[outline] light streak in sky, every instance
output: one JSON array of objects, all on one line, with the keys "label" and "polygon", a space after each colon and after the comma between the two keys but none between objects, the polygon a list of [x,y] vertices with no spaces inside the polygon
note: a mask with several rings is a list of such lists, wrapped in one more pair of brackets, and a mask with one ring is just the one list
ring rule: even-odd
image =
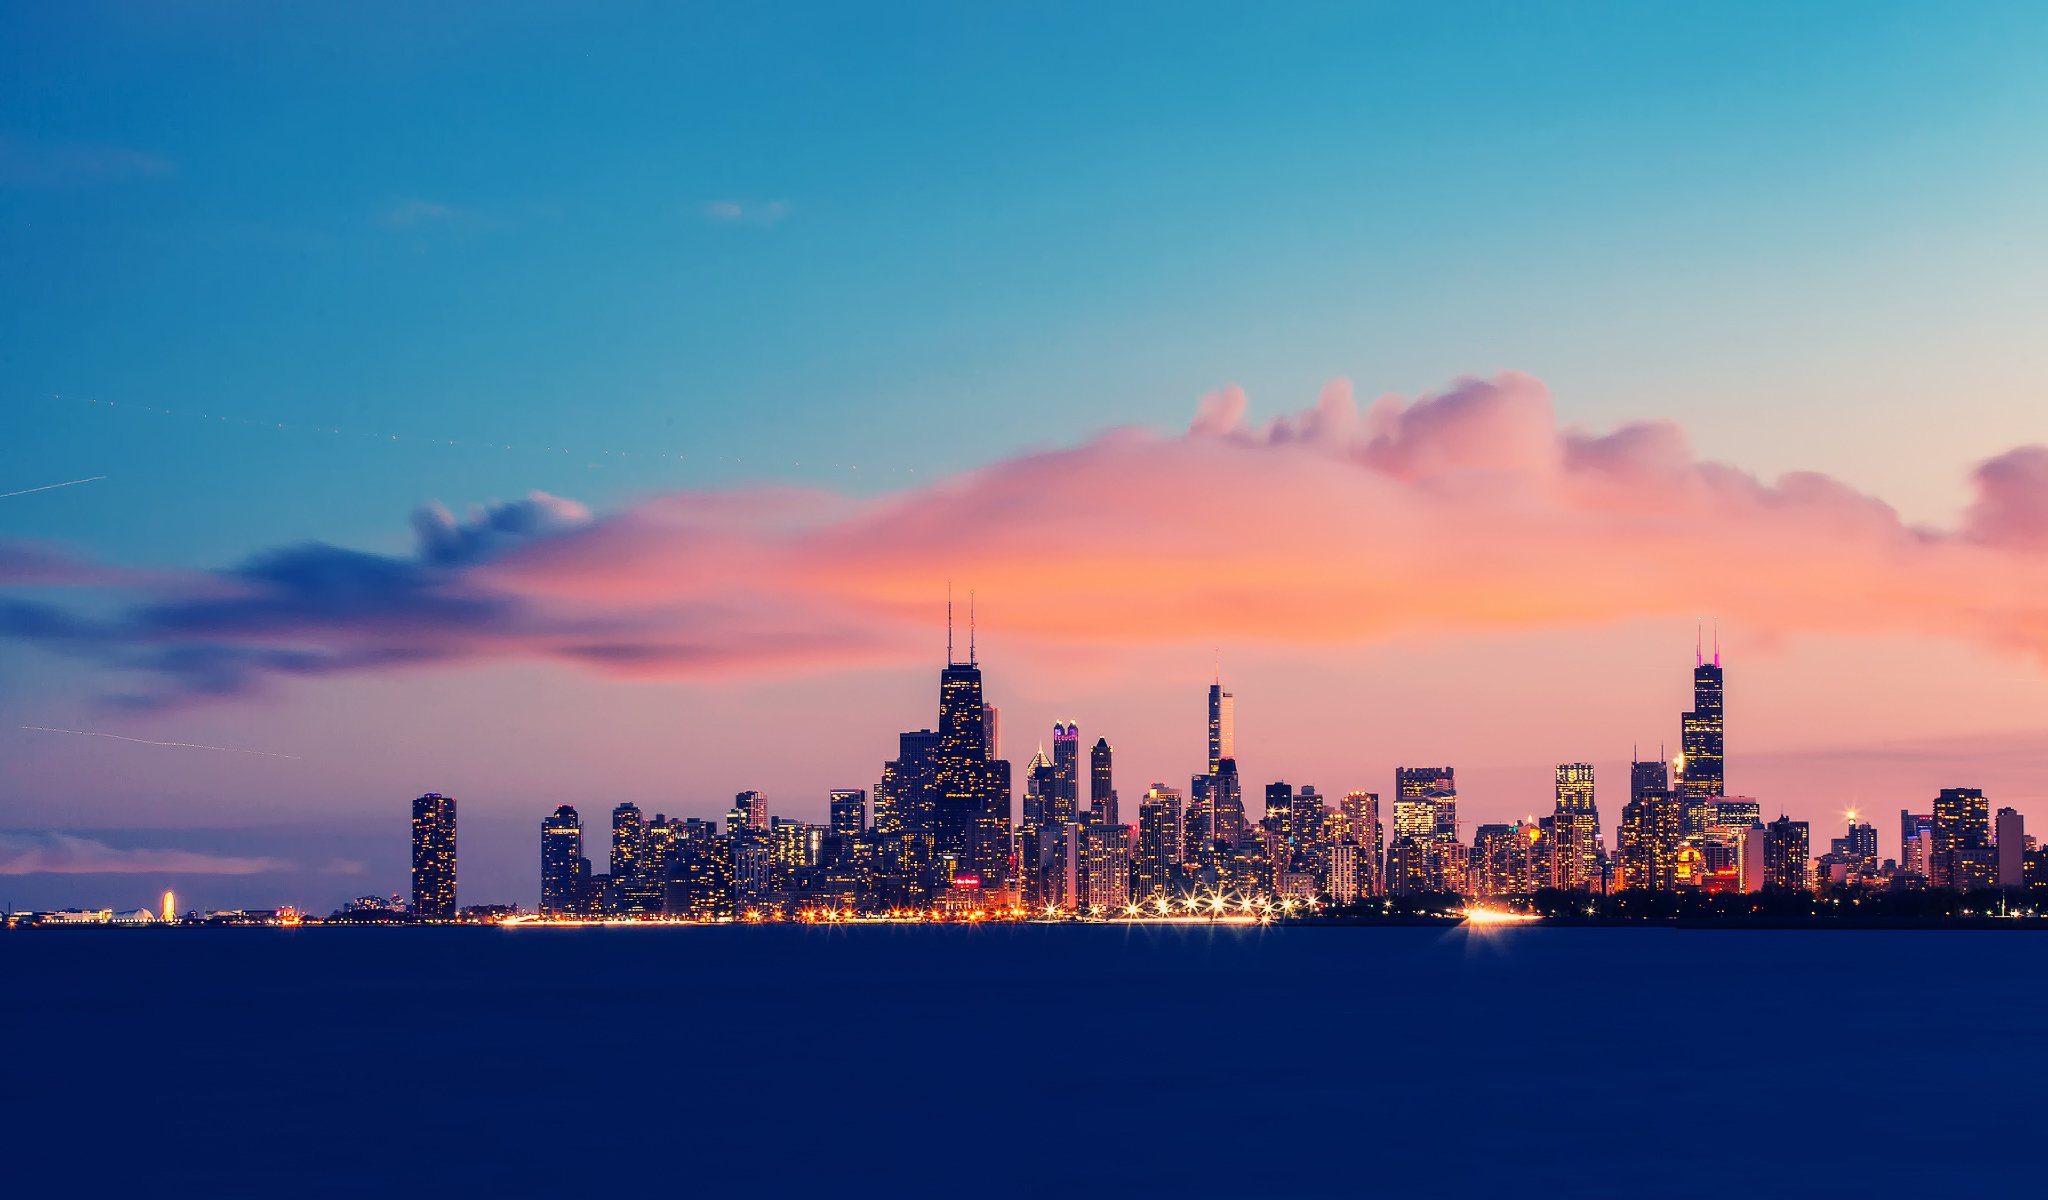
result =
[{"label": "light streak in sky", "polygon": [[[71,401],[124,412],[141,412],[208,423],[221,423],[289,433],[303,433],[386,444],[481,448],[487,450],[535,452],[593,459],[688,462],[696,461],[742,464],[741,456],[699,453],[693,456],[643,446],[635,450],[565,447],[534,443],[519,445],[480,438],[458,439],[339,427],[309,421],[287,422],[212,413],[191,408],[177,410],[138,402],[119,403],[88,397],[73,397]],[[823,465],[857,471],[856,464],[833,462]],[[591,460],[585,466],[601,468],[608,464]],[[52,394],[52,401],[67,403],[62,394]]]},{"label": "light streak in sky", "polygon": [[34,731],[113,739],[142,745],[178,748],[187,748],[289,759],[297,759],[301,756],[260,750],[170,741],[157,741],[98,731],[86,731],[27,725],[21,725],[21,729]]},{"label": "light streak in sky", "polygon": [[107,476],[102,475],[36,487],[5,493],[0,493],[0,499],[14,497],[106,479]]}]

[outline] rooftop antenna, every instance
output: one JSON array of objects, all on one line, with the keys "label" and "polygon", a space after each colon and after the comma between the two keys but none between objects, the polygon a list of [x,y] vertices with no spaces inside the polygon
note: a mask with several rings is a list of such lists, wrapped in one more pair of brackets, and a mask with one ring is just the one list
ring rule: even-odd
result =
[{"label": "rooftop antenna", "polygon": [[952,588],[949,580],[947,592],[947,664],[951,665],[953,661],[953,619]]},{"label": "rooftop antenna", "polygon": [[1214,681],[1216,686],[1220,687],[1220,647],[1214,648],[1215,662],[1215,672]]},{"label": "rooftop antenna", "polygon": [[975,610],[974,603],[975,593],[970,589],[970,653],[969,666],[974,665],[976,660],[975,639]]},{"label": "rooftop antenna", "polygon": [[1722,665],[1718,643],[1718,618],[1715,624],[1713,664],[1718,668]]},{"label": "rooftop antenna", "polygon": [[1696,666],[1704,665],[1703,644],[1703,621],[1696,623]]}]

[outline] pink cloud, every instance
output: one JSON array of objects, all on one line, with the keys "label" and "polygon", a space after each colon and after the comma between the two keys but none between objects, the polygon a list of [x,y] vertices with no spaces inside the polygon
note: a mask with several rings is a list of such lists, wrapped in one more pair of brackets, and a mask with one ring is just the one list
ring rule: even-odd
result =
[{"label": "pink cloud", "polygon": [[[1715,613],[1771,637],[1818,631],[1907,631],[2048,655],[2048,449],[2017,449],[1977,469],[1978,503],[1955,533],[1909,529],[1884,502],[1820,475],[1798,472],[1771,482],[1694,456],[1681,430],[1667,423],[1630,424],[1604,435],[1559,427],[1543,383],[1511,372],[1408,401],[1382,396],[1361,412],[1346,382],[1332,383],[1308,411],[1250,426],[1241,389],[1207,395],[1185,434],[1121,430],[1067,449],[1012,458],[917,489],[864,499],[793,487],[671,493],[595,518],[571,502],[540,496],[456,518],[436,508],[419,516],[420,554],[393,559],[315,546],[273,553],[225,573],[237,596],[141,606],[126,622],[67,630],[74,646],[169,680],[170,696],[238,693],[262,678],[519,658],[564,659],[607,674],[669,677],[744,674],[903,661],[925,655],[946,583],[977,590],[983,619],[1046,650],[1233,640],[1285,645],[1367,642],[1417,631],[1500,631]],[[41,612],[15,633],[63,629],[63,613]]]}]

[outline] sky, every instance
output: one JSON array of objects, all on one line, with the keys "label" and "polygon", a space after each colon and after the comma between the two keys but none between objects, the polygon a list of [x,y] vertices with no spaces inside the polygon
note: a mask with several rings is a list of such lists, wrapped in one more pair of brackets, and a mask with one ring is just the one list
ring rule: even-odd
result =
[{"label": "sky", "polygon": [[426,789],[459,797],[463,902],[533,902],[540,816],[566,801],[598,827],[613,804],[709,817],[751,786],[780,814],[821,820],[829,787],[872,786],[897,732],[933,722],[948,589],[975,596],[978,646],[1011,759],[1026,760],[1055,718],[1113,742],[1123,796],[1203,764],[1203,693],[1219,663],[1237,702],[1246,778],[1388,792],[1396,764],[1454,764],[1467,825],[1548,810],[1552,764],[1593,761],[1611,839],[1631,752],[1675,744],[1702,622],[1728,663],[1729,787],[1831,832],[1859,808],[1897,854],[1896,811],[1965,785],[2048,823],[2048,408],[2048,158],[2048,17],[2037,4],[776,5],[9,5],[0,30],[0,493],[0,571],[0,904],[140,906],[171,885],[194,904],[310,906],[405,888],[408,800]]}]

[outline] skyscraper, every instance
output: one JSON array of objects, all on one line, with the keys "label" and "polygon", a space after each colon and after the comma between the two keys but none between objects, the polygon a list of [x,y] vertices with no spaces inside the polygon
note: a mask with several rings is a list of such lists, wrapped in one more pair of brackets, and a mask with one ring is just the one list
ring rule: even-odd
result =
[{"label": "skyscraper", "polygon": [[[737,819],[740,829],[752,833],[766,833],[771,826],[765,795],[759,791],[749,790],[737,793],[731,813]],[[730,819],[728,832],[740,832],[732,826]]]},{"label": "skyscraper", "polygon": [[1349,837],[1360,850],[1355,868],[1358,892],[1363,896],[1377,895],[1384,890],[1382,861],[1384,833],[1379,811],[1379,797],[1375,792],[1355,791],[1348,793],[1340,805]]},{"label": "skyscraper", "polygon": [[866,803],[867,795],[865,789],[834,789],[829,792],[829,820],[830,832],[848,845],[866,830]]},{"label": "skyscraper", "polygon": [[1214,775],[1222,759],[1235,757],[1234,732],[1234,695],[1221,689],[1220,669],[1208,692],[1208,758],[1209,774]]},{"label": "skyscraper", "polygon": [[1079,724],[1071,722],[1056,722],[1054,728],[1052,757],[1058,797],[1062,804],[1061,811],[1065,820],[1071,820],[1080,810]]},{"label": "skyscraper", "polygon": [[456,914],[456,803],[454,798],[435,793],[428,793],[415,799],[412,810],[412,912],[422,919],[451,920]]},{"label": "skyscraper", "polygon": [[1461,887],[1468,863],[1459,839],[1456,809],[1457,795],[1454,770],[1449,766],[1438,768],[1396,768],[1393,837],[1387,849],[1386,877],[1388,890],[1398,893],[1425,891],[1451,891]]},{"label": "skyscraper", "polygon": [[1692,710],[1682,714],[1681,767],[1678,789],[1686,800],[1695,803],[1725,794],[1724,747],[1724,681],[1717,636],[1712,663],[1707,662],[1702,651],[1696,647],[1696,666],[1693,678],[1694,701]]},{"label": "skyscraper", "polygon": [[641,810],[630,801],[615,806],[612,815],[609,871],[612,878],[624,886],[636,872],[644,850],[646,835],[646,827]]},{"label": "skyscraper", "polygon": [[1981,876],[1995,872],[1982,872],[1978,864],[1988,863],[1991,857],[1986,851],[1990,841],[1989,804],[1980,788],[1947,788],[1939,791],[1932,813],[1932,848],[1929,876],[1935,886],[1967,890],[1973,887],[1991,885]]},{"label": "skyscraper", "polygon": [[1171,895],[1175,887],[1181,853],[1181,796],[1171,788],[1155,782],[1140,802],[1137,853],[1133,866],[1132,900],[1143,905]]},{"label": "skyscraper", "polygon": [[1995,837],[1997,868],[1997,885],[2001,888],[2021,888],[2025,886],[2025,857],[2027,850],[2022,814],[2010,807],[2001,807],[1996,814]]},{"label": "skyscraper", "polygon": [[1809,891],[1809,828],[1807,822],[1793,821],[1783,814],[1779,818],[1764,827],[1763,850],[1764,888],[1780,891]]},{"label": "skyscraper", "polygon": [[1113,785],[1112,766],[1113,749],[1105,738],[1099,738],[1090,750],[1090,809],[1104,825],[1114,826],[1119,824],[1117,796]]},{"label": "skyscraper", "polygon": [[1552,857],[1553,885],[1564,890],[1598,890],[1601,885],[1599,857],[1599,824],[1595,796],[1594,767],[1586,763],[1567,763],[1555,767],[1555,808],[1553,816],[1554,847]]},{"label": "skyscraper", "polygon": [[541,824],[541,914],[549,916],[569,915],[582,911],[584,887],[589,874],[589,862],[583,855],[580,818],[575,807],[566,804],[557,807]]}]

